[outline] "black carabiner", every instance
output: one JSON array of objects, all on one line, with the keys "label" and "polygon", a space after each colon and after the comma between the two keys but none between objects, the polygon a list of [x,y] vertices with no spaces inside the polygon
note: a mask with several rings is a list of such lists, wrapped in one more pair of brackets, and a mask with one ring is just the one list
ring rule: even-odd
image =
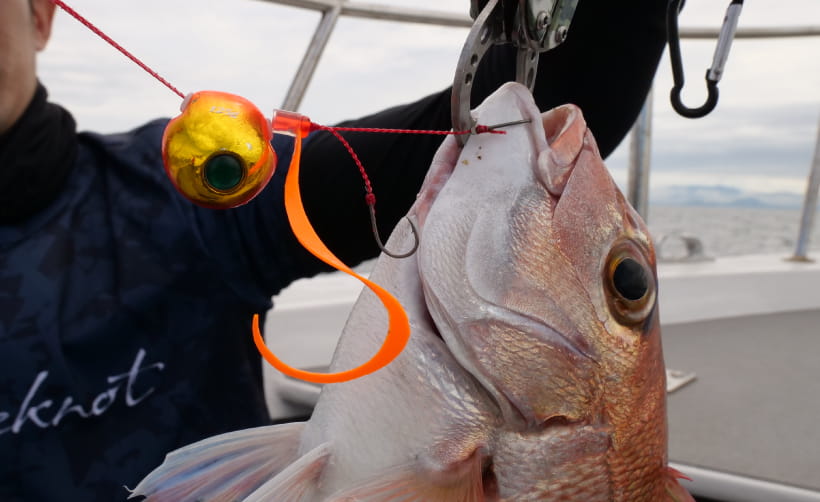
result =
[{"label": "black carabiner", "polygon": [[697,108],[689,108],[681,102],[681,92],[685,83],[680,46],[680,40],[678,26],[678,15],[684,0],[670,0],[667,11],[667,33],[674,84],[670,94],[671,103],[676,112],[685,118],[700,118],[711,112],[717,105],[719,92],[717,85],[722,75],[723,70],[737,25],[737,20],[743,0],[732,0],[723,23],[715,52],[712,65],[706,72],[705,77],[708,95],[705,103]]}]

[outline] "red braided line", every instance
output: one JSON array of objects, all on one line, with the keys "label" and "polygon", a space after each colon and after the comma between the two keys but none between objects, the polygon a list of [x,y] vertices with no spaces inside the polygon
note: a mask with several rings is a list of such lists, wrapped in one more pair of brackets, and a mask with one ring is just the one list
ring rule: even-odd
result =
[{"label": "red braided line", "polygon": [[[380,133],[415,134],[442,135],[459,135],[470,134],[474,131],[469,130],[457,131],[431,130],[398,129],[380,128],[341,127],[339,126],[317,126],[316,129],[331,131],[344,131],[357,132]],[[507,134],[502,130],[495,130],[488,127],[479,125],[474,132],[478,133]]]},{"label": "red braided line", "polygon": [[476,133],[507,134],[502,130],[495,130],[486,126],[478,125],[475,127],[475,131],[470,130],[462,131],[424,130],[403,129],[371,128],[325,126],[311,122],[311,131],[322,130],[327,131],[334,135],[342,144],[348,152],[359,170],[365,186],[366,195],[365,198],[366,202],[369,206],[374,207],[376,200],[369,178],[361,161],[350,144],[340,133],[340,131],[357,132],[410,134],[457,135]]},{"label": "red braided line", "polygon": [[61,0],[50,0],[55,4],[77,20],[128,58],[180,97],[184,99],[184,94],[157,73],[99,29],[93,24],[67,5]]},{"label": "red braided line", "polygon": [[359,170],[365,186],[366,196],[365,196],[367,204],[371,206],[375,205],[375,196],[373,193],[371,184],[368,176],[362,163],[350,144],[347,141],[336,129],[323,126],[320,126],[321,129],[326,130],[335,136],[343,145],[347,150],[351,156]]}]

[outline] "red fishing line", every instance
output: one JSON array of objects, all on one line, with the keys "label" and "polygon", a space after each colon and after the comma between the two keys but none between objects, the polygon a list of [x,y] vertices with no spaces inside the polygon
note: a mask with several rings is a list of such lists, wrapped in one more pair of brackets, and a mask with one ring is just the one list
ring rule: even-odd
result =
[{"label": "red fishing line", "polygon": [[140,67],[179,96],[180,98],[184,99],[184,94],[135,56],[112,39],[93,24],[70,7],[61,0],[50,0],[57,6],[76,19],[90,30],[123,54]]},{"label": "red fishing line", "polygon": [[460,135],[474,133],[479,134],[484,133],[501,134],[505,134],[505,131],[497,130],[485,125],[476,125],[474,130],[464,130],[460,131],[444,130],[426,130],[404,129],[378,128],[349,127],[339,126],[324,126],[316,124],[312,124],[314,130],[327,130],[378,133],[416,134],[441,135]]},{"label": "red fishing line", "polygon": [[311,122],[311,131],[323,130],[331,133],[340,141],[349,153],[360,172],[365,186],[366,194],[366,202],[372,209],[375,205],[376,199],[372,191],[371,183],[364,167],[354,150],[347,140],[339,133],[340,131],[355,132],[378,133],[411,134],[446,135],[458,135],[469,134],[474,132],[478,134],[482,133],[505,134],[505,131],[495,130],[487,126],[477,125],[474,130],[468,130],[460,131],[399,129],[383,128],[370,128],[338,126],[325,126]]},{"label": "red fishing line", "polygon": [[375,205],[375,197],[372,192],[372,187],[368,176],[357,154],[347,140],[339,133],[339,129],[333,127],[323,126],[313,123],[311,123],[311,129],[325,130],[329,132],[338,139],[349,153],[360,172],[365,186],[365,190],[367,194],[366,198],[368,205]]}]

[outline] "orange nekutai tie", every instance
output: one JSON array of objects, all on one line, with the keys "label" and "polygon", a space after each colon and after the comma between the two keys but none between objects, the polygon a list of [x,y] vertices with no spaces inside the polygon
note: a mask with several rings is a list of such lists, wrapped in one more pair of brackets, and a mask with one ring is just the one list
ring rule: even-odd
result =
[{"label": "orange nekutai tie", "polygon": [[327,264],[358,279],[374,292],[388,310],[389,326],[383,345],[371,359],[356,368],[334,373],[319,373],[302,370],[288,365],[275,356],[266,346],[258,325],[258,314],[253,317],[253,329],[254,341],[261,354],[274,368],[291,377],[310,382],[323,384],[349,381],[377,371],[391,362],[399,355],[406,345],[410,335],[410,329],[408,317],[400,303],[384,288],[353,271],[328,249],[312,227],[305,212],[300,195],[299,172],[302,138],[306,137],[312,129],[310,120],[299,114],[281,111],[277,111],[272,120],[273,131],[291,135],[295,138],[294,150],[285,183],[285,205],[290,225],[300,243],[310,252]]}]

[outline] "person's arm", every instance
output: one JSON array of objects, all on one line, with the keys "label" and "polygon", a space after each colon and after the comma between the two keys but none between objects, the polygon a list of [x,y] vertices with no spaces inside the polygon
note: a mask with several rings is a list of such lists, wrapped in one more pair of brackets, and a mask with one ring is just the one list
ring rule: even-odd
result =
[{"label": "person's arm", "polygon": [[[603,156],[609,155],[627,134],[643,105],[664,47],[666,0],[623,2],[580,0],[566,41],[555,49],[540,56],[534,96],[542,111],[566,103],[574,103],[581,108]],[[318,233],[343,261],[356,263],[376,255],[378,251],[370,230],[368,212],[363,200],[362,181],[355,166],[338,141],[327,133],[320,133],[306,146],[302,161],[302,194],[308,214]],[[371,176],[377,200],[376,210],[383,240],[413,202],[441,137],[429,136],[345,133]],[[450,129],[450,89],[418,101],[344,124],[353,126],[422,129]],[[516,55],[512,46],[495,46],[488,51],[477,72],[472,91],[472,106],[476,106],[504,82],[514,80]]]},{"label": "person's arm", "polygon": [[[631,2],[607,2],[580,0],[566,41],[559,47],[541,55],[534,96],[542,111],[569,102],[580,106],[604,156],[608,155],[626,135],[639,112],[649,89],[665,43],[665,0],[646,0]],[[318,234],[338,257],[351,266],[376,256],[379,251],[372,234],[362,181],[357,168],[340,142],[327,132],[314,133],[304,144],[300,179],[302,196],[308,215]],[[241,245],[235,265],[258,279],[263,290],[276,292],[293,280],[330,269],[299,246],[287,224],[282,201],[282,186],[289,158],[278,144],[280,162],[270,186],[253,202],[229,213],[231,239]],[[372,181],[380,232],[384,240],[413,202],[435,152],[442,140],[442,136],[344,133],[363,163]],[[449,89],[417,101],[344,123],[349,126],[415,129],[450,129],[450,93]],[[515,50],[509,46],[495,46],[488,51],[477,72],[473,86],[472,104],[476,105],[503,83],[515,78]]]}]

